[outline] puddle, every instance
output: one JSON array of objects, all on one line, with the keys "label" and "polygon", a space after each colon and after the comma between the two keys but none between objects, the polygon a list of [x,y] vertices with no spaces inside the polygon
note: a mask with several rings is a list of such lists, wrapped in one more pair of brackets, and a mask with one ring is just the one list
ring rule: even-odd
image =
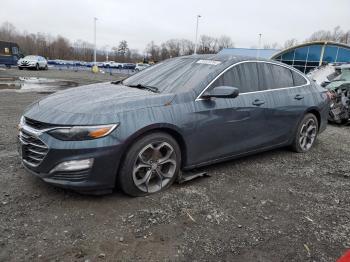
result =
[{"label": "puddle", "polygon": [[32,77],[0,77],[0,90],[14,90],[20,92],[32,92],[47,93],[51,93],[69,88],[78,86],[78,83],[72,81],[42,78]]}]

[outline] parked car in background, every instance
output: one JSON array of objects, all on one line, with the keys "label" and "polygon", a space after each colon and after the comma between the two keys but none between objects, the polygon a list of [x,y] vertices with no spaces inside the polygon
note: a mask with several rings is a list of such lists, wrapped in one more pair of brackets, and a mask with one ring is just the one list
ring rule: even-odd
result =
[{"label": "parked car in background", "polygon": [[135,71],[139,72],[137,71],[142,71],[142,70],[147,68],[151,65],[142,63],[137,63],[135,69]]},{"label": "parked car in background", "polygon": [[122,68],[125,69],[129,69],[134,70],[136,66],[135,64],[131,63],[124,63]]},{"label": "parked car in background", "polygon": [[18,60],[23,56],[20,52],[19,46],[16,43],[12,42],[0,41],[0,64],[10,67],[13,65],[17,65]]},{"label": "parked car in background", "polygon": [[107,61],[109,62],[104,62],[104,68],[109,68],[122,69],[123,65],[124,64],[112,61]]},{"label": "parked car in background", "polygon": [[29,68],[37,70],[43,69],[46,70],[48,69],[48,63],[46,59],[44,57],[40,56],[32,55],[28,55],[30,56],[25,56],[25,57],[20,59],[17,63],[19,70],[21,70],[24,68]]},{"label": "parked car in background", "polygon": [[318,134],[326,128],[330,101],[328,92],[291,66],[275,61],[225,55],[194,55],[170,59],[157,64],[122,81],[84,86],[55,93],[33,104],[26,109],[20,121],[19,130],[20,152],[24,166],[31,172],[50,184],[85,192],[108,193],[117,185],[126,193],[133,196],[141,196],[161,191],[169,187],[178,177],[180,170],[187,170],[260,152],[290,145],[295,152],[307,152],[312,148]]}]

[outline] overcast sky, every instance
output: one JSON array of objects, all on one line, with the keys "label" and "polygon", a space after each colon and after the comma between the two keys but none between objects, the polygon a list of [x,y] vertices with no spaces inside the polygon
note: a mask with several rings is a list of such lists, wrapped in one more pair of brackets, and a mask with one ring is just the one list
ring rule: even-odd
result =
[{"label": "overcast sky", "polygon": [[172,38],[186,38],[194,41],[196,16],[198,14],[202,15],[199,26],[199,34],[205,34],[218,37],[224,34],[230,36],[234,42],[236,47],[250,47],[258,44],[258,34],[262,33],[263,43],[278,42],[282,45],[285,40],[292,38],[303,40],[315,31],[322,29],[330,30],[339,25],[345,30],[350,30],[350,0],[215,0],[109,0],[2,0],[0,10],[0,23],[8,21],[14,24],[19,31],[26,31],[32,33],[43,32],[67,37],[72,41],[80,39],[93,42],[93,17],[98,17],[97,30],[97,44],[100,48],[106,45],[115,46],[122,40],[127,40],[130,48],[135,48],[142,52],[147,44],[153,40],[158,44]]}]

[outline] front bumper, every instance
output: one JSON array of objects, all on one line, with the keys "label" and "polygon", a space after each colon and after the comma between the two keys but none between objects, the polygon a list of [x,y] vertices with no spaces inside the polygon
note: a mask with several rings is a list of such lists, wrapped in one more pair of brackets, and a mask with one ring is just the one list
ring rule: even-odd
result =
[{"label": "front bumper", "polygon": [[[55,186],[84,192],[103,191],[110,190],[115,187],[117,172],[122,154],[122,144],[118,143],[118,140],[113,136],[113,132],[107,137],[95,140],[85,141],[61,141],[56,139],[45,133],[36,132],[23,126],[19,136],[19,148],[22,162],[27,171],[42,179],[44,181]],[[72,171],[54,171],[53,169],[59,164],[66,161],[77,160],[82,160],[85,159],[93,159],[93,165],[88,169]],[[32,161],[31,157],[38,157],[32,153],[38,151],[33,145],[38,145],[40,141],[47,146],[47,150],[41,150],[46,154],[42,157],[38,156],[39,161]],[[27,136],[23,138],[23,132]]]},{"label": "front bumper", "polygon": [[25,68],[35,68],[36,66],[36,64],[18,64],[18,67]]}]

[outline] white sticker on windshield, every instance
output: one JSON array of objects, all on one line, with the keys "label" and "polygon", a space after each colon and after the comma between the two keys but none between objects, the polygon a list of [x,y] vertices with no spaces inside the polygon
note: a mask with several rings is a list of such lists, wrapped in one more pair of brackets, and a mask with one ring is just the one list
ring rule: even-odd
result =
[{"label": "white sticker on windshield", "polygon": [[218,65],[222,63],[220,61],[210,60],[200,60],[195,63],[203,64],[214,65]]}]

